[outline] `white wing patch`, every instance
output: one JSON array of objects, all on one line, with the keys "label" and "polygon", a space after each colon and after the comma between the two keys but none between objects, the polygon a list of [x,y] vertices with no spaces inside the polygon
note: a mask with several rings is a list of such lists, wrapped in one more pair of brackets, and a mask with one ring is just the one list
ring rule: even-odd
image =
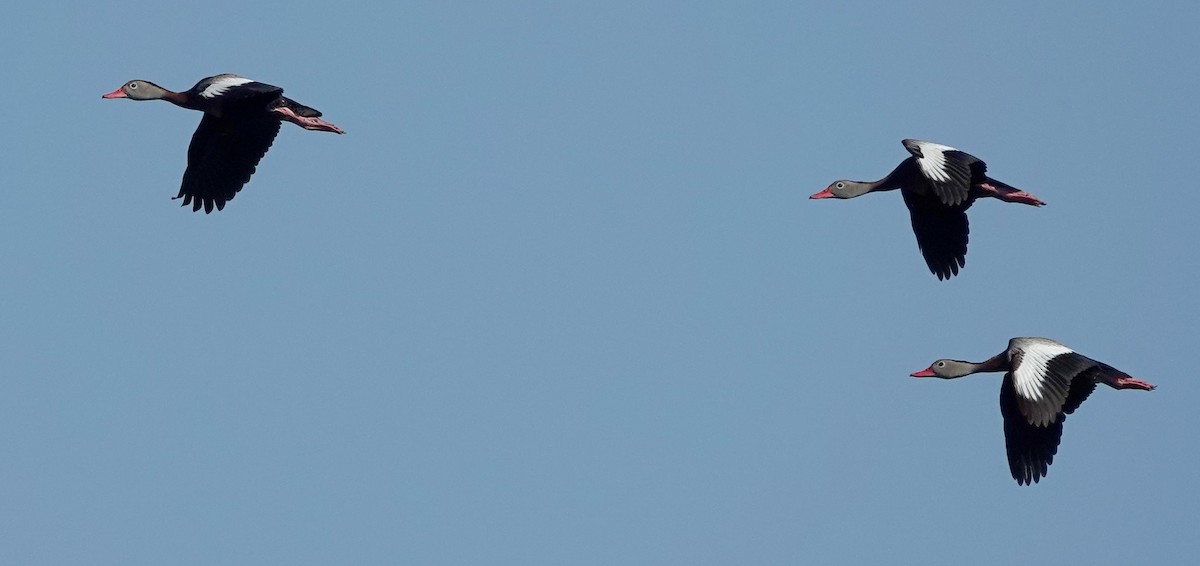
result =
[{"label": "white wing patch", "polygon": [[1013,369],[1014,387],[1019,397],[1026,401],[1022,406],[1022,411],[1033,425],[1044,426],[1055,421],[1066,395],[1066,391],[1051,393],[1046,384],[1048,365],[1051,360],[1061,355],[1075,353],[1070,348],[1056,343],[1037,342],[1032,344],[1023,344],[1020,348],[1023,353],[1019,366]]},{"label": "white wing patch", "polygon": [[957,151],[956,148],[931,142],[917,141],[915,144],[920,150],[923,157],[916,159],[919,165],[923,174],[930,179],[939,182],[949,182],[951,179],[949,175],[945,170],[945,165],[946,161],[944,153],[947,151]]},{"label": "white wing patch", "polygon": [[203,90],[199,93],[201,97],[212,98],[222,95],[231,88],[255,81],[242,77],[230,76],[217,79],[212,82]]}]

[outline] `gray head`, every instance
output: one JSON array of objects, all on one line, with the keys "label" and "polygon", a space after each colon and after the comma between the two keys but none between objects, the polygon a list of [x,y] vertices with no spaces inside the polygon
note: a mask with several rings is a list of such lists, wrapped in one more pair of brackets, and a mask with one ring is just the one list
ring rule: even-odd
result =
[{"label": "gray head", "polygon": [[911,374],[914,377],[938,377],[944,379],[951,379],[965,376],[977,372],[979,364],[969,362],[947,359],[941,359],[936,361],[927,368]]},{"label": "gray head", "polygon": [[162,99],[167,95],[168,91],[151,82],[142,80],[132,80],[110,93],[103,95],[102,98],[110,99],[115,98],[127,98],[135,100],[149,100]]},{"label": "gray head", "polygon": [[856,197],[871,191],[874,184],[847,180],[840,180],[831,184],[824,190],[810,196],[810,199],[832,198],[847,199]]}]

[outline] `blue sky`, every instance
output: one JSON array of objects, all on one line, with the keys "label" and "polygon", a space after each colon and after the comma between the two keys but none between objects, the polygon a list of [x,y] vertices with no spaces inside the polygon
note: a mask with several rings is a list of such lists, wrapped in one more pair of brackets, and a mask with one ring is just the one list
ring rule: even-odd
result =
[{"label": "blue sky", "polygon": [[[1,160],[0,259],[0,562],[7,564],[401,564],[1180,563],[1197,555],[1197,388],[1190,362],[1197,339],[1196,104],[1196,4],[1014,3],[1003,6],[883,3],[435,2],[329,7],[218,2],[15,7],[0,38],[9,98]],[[179,90],[224,71],[278,85],[349,132],[342,137],[285,126],[254,178],[221,214],[194,214],[173,203],[199,114],[160,104],[99,99],[134,77]],[[1058,457],[1042,484],[1022,489],[1008,476],[994,374],[947,382],[907,377],[939,356],[982,361],[1018,335],[1048,336],[1160,386],[1154,393],[1100,389],[1068,422]],[[877,180],[907,155],[898,141],[909,136],[953,145],[987,160],[991,174],[1050,203],[1040,209],[987,200],[971,209],[971,247],[962,276],[940,283],[923,266],[898,193],[848,201],[807,201],[835,178]]]}]

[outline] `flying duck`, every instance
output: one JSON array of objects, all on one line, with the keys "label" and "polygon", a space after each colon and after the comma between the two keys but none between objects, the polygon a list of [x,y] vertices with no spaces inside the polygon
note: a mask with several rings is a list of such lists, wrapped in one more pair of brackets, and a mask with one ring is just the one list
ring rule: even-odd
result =
[{"label": "flying duck", "polygon": [[947,280],[957,274],[965,264],[969,229],[966,211],[977,198],[987,197],[1041,207],[1045,203],[1030,194],[987,176],[985,162],[969,154],[948,146],[925,141],[906,139],[901,142],[911,155],[884,178],[873,182],[842,180],[836,181],[820,192],[811,195],[811,199],[835,198],[847,199],[874,192],[899,189],[910,212],[912,226],[921,252],[931,272],[941,280]]},{"label": "flying duck", "polygon": [[1115,389],[1154,390],[1155,386],[1135,378],[1106,364],[1090,359],[1055,341],[1043,338],[1012,338],[1006,350],[984,362],[976,363],[947,359],[937,360],[927,368],[911,374],[915,377],[934,377],[952,379],[980,372],[1006,372],[1001,386],[1000,403],[1009,467],[1013,478],[1021,485],[1036,483],[1046,475],[1060,442],[1065,416],[1073,413],[1101,382]]},{"label": "flying duck", "polygon": [[343,130],[335,125],[320,119],[321,112],[282,96],[282,88],[231,74],[221,74],[203,79],[186,92],[173,92],[146,80],[132,80],[101,98],[127,98],[135,100],[166,100],[180,107],[202,111],[204,115],[189,144],[187,164],[179,193],[174,199],[183,198],[182,206],[192,205],[195,212],[203,207],[206,213],[222,209],[249,180],[259,162],[272,144],[284,119],[306,129],[344,134]]}]

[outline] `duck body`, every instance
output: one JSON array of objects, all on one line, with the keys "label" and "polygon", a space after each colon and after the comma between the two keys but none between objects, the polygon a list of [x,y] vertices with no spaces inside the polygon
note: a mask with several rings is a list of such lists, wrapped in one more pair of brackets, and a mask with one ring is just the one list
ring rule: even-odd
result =
[{"label": "duck body", "polygon": [[230,74],[222,74],[203,79],[187,91],[173,92],[148,81],[140,80],[130,81],[102,98],[128,98],[136,100],[165,100],[183,108],[201,111],[204,115],[192,138],[188,151],[188,162],[177,198],[183,198],[182,206],[192,205],[194,211],[221,210],[247,183],[278,133],[282,121],[288,121],[310,130],[344,133],[340,128],[322,119],[319,111],[283,96],[283,88]]},{"label": "duck body", "polygon": [[872,192],[899,190],[910,213],[911,224],[921,252],[930,271],[942,281],[957,275],[964,265],[969,237],[969,224],[966,212],[978,198],[993,198],[1041,207],[1045,203],[1026,192],[987,176],[987,163],[971,155],[949,146],[907,138],[901,142],[911,155],[884,178],[873,182],[838,180],[809,198],[815,199],[832,198],[848,199]]},{"label": "duck body", "polygon": [[1154,390],[1155,386],[1135,378],[1111,366],[1082,355],[1056,341],[1044,338],[1024,337],[1011,339],[1005,350],[987,361],[976,363],[947,359],[937,360],[926,369],[913,373],[913,377],[935,377],[951,379],[982,372],[1005,372],[1000,393],[1000,405],[1011,476],[1021,485],[1036,483],[1046,475],[1059,446],[1066,416],[1073,413],[1101,383],[1116,389]]}]

